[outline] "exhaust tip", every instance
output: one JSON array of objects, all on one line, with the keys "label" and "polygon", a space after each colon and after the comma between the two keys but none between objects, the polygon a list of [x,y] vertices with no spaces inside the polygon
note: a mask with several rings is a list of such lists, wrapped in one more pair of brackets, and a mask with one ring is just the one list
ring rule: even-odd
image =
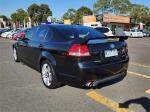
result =
[{"label": "exhaust tip", "polygon": [[93,86],[93,82],[95,81],[88,81],[85,85],[88,87],[92,87]]}]

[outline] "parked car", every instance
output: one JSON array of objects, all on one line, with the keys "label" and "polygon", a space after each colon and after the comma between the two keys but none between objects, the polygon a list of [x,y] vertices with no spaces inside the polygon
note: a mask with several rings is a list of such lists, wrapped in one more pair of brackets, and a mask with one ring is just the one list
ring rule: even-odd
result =
[{"label": "parked car", "polygon": [[150,37],[150,32],[147,32],[149,36],[147,37]]},{"label": "parked car", "polygon": [[114,36],[112,32],[109,28],[105,27],[96,27],[95,29],[101,33],[105,34],[107,36]]},{"label": "parked car", "polygon": [[19,33],[24,29],[15,29],[14,32],[13,32],[9,34],[8,34],[6,38],[12,39],[12,38],[15,34]]},{"label": "parked car", "polygon": [[19,29],[12,29],[14,30],[10,30],[1,34],[1,37],[6,38],[10,37],[10,35],[12,35]]},{"label": "parked car", "polygon": [[1,29],[0,32],[0,37],[2,33],[10,31],[12,29]]},{"label": "parked car", "polygon": [[133,37],[138,37],[142,38],[144,36],[142,32],[138,30],[134,29],[129,29],[131,30],[127,31],[124,32],[126,36]]},{"label": "parked car", "polygon": [[24,38],[26,33],[31,29],[29,28],[25,28],[27,29],[24,29],[17,33],[13,35],[12,40],[17,40],[17,38]]},{"label": "parked car", "polygon": [[120,41],[114,40],[114,41],[107,39],[108,37],[92,28],[87,27],[78,25],[68,25],[52,24],[47,25],[42,25],[35,27],[31,28],[31,30],[26,33],[25,38],[20,38],[13,46],[13,55],[16,62],[20,61],[25,63],[31,67],[41,72],[41,76],[44,84],[47,88],[55,88],[59,86],[63,83],[64,84],[76,84],[82,86],[96,86],[97,84],[109,81],[113,81],[118,78],[121,80],[126,76],[127,72],[129,58],[128,53],[127,44],[122,38]]},{"label": "parked car", "polygon": [[149,37],[150,35],[150,33],[147,31],[140,31],[142,32],[144,37]]}]

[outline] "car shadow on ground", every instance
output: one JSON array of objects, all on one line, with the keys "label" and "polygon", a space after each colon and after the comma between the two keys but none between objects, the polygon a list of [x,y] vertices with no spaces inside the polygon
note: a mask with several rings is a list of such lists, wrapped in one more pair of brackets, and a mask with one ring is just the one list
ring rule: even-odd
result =
[{"label": "car shadow on ground", "polygon": [[120,103],[119,106],[121,108],[130,108],[128,107],[132,104],[138,104],[142,106],[145,110],[145,112],[150,112],[150,99],[146,97],[139,97],[141,98],[132,99],[127,101],[123,103]]}]

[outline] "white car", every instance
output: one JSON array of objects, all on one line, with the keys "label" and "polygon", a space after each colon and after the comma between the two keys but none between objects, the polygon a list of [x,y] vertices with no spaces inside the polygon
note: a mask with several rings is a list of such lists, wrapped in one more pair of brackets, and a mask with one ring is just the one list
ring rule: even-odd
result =
[{"label": "white car", "polygon": [[21,33],[23,29],[17,29],[16,31],[11,34],[7,35],[7,38],[12,39],[13,35],[18,34],[16,33]]},{"label": "white car", "polygon": [[138,30],[134,29],[129,29],[131,30],[127,31],[124,32],[126,36],[133,37],[141,37],[142,38],[144,36],[142,32]]},{"label": "white car", "polygon": [[83,23],[84,26],[86,26],[94,28],[98,27],[102,27],[102,24],[99,22],[86,22],[88,23]]},{"label": "white car", "polygon": [[1,34],[1,37],[6,38],[10,35],[11,35],[17,31],[13,30],[10,30],[12,31],[5,32]]},{"label": "white car", "polygon": [[111,30],[107,27],[96,27],[95,29],[100,32],[106,35],[107,36],[114,36]]}]

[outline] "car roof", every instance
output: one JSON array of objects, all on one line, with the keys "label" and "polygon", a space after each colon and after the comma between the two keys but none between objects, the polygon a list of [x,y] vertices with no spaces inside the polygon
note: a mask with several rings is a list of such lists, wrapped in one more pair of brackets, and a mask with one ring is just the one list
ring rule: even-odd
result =
[{"label": "car roof", "polygon": [[71,27],[69,28],[74,27],[76,27],[74,28],[79,27],[80,29],[80,27],[84,28],[83,27],[87,28],[91,28],[90,27],[79,25],[72,24],[74,25],[70,24],[43,24],[39,26],[45,26],[58,27]]}]

